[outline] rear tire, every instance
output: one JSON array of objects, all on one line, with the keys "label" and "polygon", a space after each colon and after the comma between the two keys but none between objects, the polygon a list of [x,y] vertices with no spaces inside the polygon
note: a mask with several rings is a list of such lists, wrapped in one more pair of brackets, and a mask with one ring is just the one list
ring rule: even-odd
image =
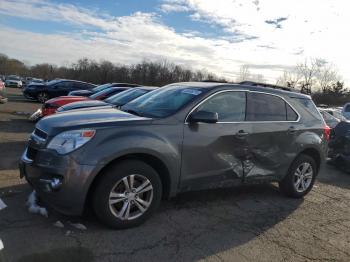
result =
[{"label": "rear tire", "polygon": [[110,227],[118,229],[123,229],[141,225],[156,209],[160,202],[162,194],[162,184],[159,176],[153,168],[144,162],[136,160],[127,160],[113,165],[106,170],[98,182],[92,197],[92,203],[94,211],[99,220]]},{"label": "rear tire", "polygon": [[42,103],[44,103],[49,99],[49,95],[45,92],[40,92],[37,96],[37,100]]},{"label": "rear tire", "polygon": [[294,161],[290,167],[287,174],[282,181],[279,182],[280,191],[284,194],[289,197],[296,198],[300,198],[306,195],[312,188],[316,177],[318,172],[316,163],[314,159],[308,155],[300,154]]}]

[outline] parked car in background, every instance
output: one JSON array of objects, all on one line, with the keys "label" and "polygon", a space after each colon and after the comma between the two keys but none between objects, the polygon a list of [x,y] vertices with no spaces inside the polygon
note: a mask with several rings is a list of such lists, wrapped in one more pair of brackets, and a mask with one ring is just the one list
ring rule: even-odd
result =
[{"label": "parked car in background", "polygon": [[22,82],[20,77],[16,75],[10,75],[6,77],[5,82],[5,86],[8,87],[14,87],[21,88],[22,86]]},{"label": "parked car in background", "polygon": [[23,94],[26,98],[31,99],[37,100],[43,103],[51,98],[68,95],[68,93],[74,90],[78,90],[93,89],[96,85],[80,81],[72,80],[61,79],[57,79],[44,83],[31,83],[23,90]]},{"label": "parked car in background", "polygon": [[335,167],[345,171],[346,172],[350,172],[350,122],[346,121],[341,121],[332,131],[331,138],[329,143],[329,147],[328,156],[330,159],[329,163],[334,165]]},{"label": "parked car in background", "polygon": [[101,91],[107,88],[112,87],[136,87],[140,86],[136,84],[122,83],[108,83],[96,87],[90,90],[79,90],[73,91],[68,94],[70,96],[89,96],[93,94]]},{"label": "parked car in background", "polygon": [[40,83],[41,84],[45,83],[46,82],[42,79],[38,78],[32,78],[31,80],[27,82],[27,85]]},{"label": "parked car in background", "polygon": [[347,103],[343,106],[342,110],[342,114],[346,119],[350,120],[350,103]]},{"label": "parked car in background", "polygon": [[342,109],[336,108],[331,108],[327,107],[329,108],[324,108],[325,111],[336,118],[342,121],[346,121],[347,119],[343,116],[342,111]]},{"label": "parked car in background", "polygon": [[7,101],[7,97],[5,84],[0,78],[0,103],[6,103]]},{"label": "parked car in background", "polygon": [[117,228],[126,228],[136,226],[144,222],[156,209],[161,199],[174,196],[180,192],[208,188],[227,186],[239,183],[278,181],[281,192],[291,197],[300,198],[306,195],[312,188],[316,177],[325,158],[330,130],[325,124],[320,114],[309,96],[292,92],[268,88],[243,85],[198,82],[173,84],[148,93],[122,106],[120,111],[113,108],[99,110],[73,111],[44,118],[38,122],[20,161],[20,176],[26,178],[42,200],[61,212],[72,215],[80,215],[86,207],[92,207],[99,219],[109,226]]},{"label": "parked car in background", "polygon": [[46,101],[42,106],[42,117],[50,115],[56,113],[56,110],[60,107],[67,104],[80,101],[103,100],[113,95],[129,89],[129,87],[110,87],[92,95],[88,97],[80,96],[63,96],[51,99]]},{"label": "parked car in background", "polygon": [[338,124],[342,121],[341,120],[335,117],[328,113],[326,109],[322,108],[318,108],[318,109],[327,125],[331,128],[333,128]]},{"label": "parked car in background", "polygon": [[64,105],[57,109],[57,112],[64,112],[72,110],[93,109],[102,108],[104,109],[108,107],[114,107],[119,108],[129,102],[145,94],[158,88],[159,87],[140,86],[142,87],[135,87],[116,94],[104,100],[86,100],[78,102],[75,102]]}]

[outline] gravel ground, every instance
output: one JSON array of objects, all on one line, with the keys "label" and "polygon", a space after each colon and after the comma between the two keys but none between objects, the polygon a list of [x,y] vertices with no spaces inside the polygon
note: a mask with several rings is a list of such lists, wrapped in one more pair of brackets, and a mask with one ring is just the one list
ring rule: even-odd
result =
[{"label": "gravel ground", "polygon": [[[350,175],[339,171],[330,166],[324,167],[313,190],[303,200],[289,199],[281,195],[275,185],[248,186],[217,190],[195,192],[183,194],[169,201],[164,201],[160,208],[150,220],[140,227],[121,231],[111,230],[98,223],[93,215],[87,215],[83,217],[65,217],[49,209],[49,218],[28,213],[24,203],[31,190],[25,181],[19,179],[17,164],[29,134],[35,125],[27,121],[28,114],[33,112],[41,105],[25,100],[18,89],[9,89],[9,103],[0,106],[0,197],[8,207],[0,211],[0,235],[5,247],[3,251],[6,261],[46,262],[51,261],[79,262],[102,261],[189,261],[197,260],[218,261],[350,261]],[[73,227],[69,222],[79,222],[86,226],[87,230],[80,230]],[[61,221],[65,227],[61,228],[53,225],[56,221]]]}]

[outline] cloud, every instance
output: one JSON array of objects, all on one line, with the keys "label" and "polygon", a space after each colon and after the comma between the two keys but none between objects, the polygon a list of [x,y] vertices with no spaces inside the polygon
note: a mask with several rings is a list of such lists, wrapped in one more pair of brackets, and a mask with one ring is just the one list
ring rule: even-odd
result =
[{"label": "cloud", "polygon": [[[264,72],[264,77],[273,82],[282,69],[291,67],[304,58],[299,55],[314,57],[322,57],[337,64],[343,75],[350,75],[347,52],[350,41],[347,37],[347,28],[339,25],[347,25],[350,19],[346,12],[348,3],[344,0],[338,0],[336,7],[330,0],[286,1],[269,0],[251,1],[235,0],[165,0],[159,6],[159,13],[136,12],[128,15],[116,17],[101,10],[91,10],[70,4],[55,3],[45,0],[0,0],[0,15],[13,16],[29,20],[48,21],[71,24],[70,32],[35,33],[0,24],[0,51],[20,59],[26,59],[33,63],[46,62],[64,64],[85,56],[97,60],[106,59],[116,63],[130,64],[139,62],[144,59],[164,59],[196,69],[205,69],[222,76],[234,79],[241,65],[249,64],[253,74]],[[217,29],[216,35],[204,37],[201,33],[183,30],[186,33],[180,33],[162,22],[162,16],[166,16],[169,12],[187,12],[189,22],[194,19],[198,23],[204,23]],[[318,9],[310,15],[310,10],[314,10]],[[277,28],[283,22],[283,26]]]},{"label": "cloud", "polygon": [[265,23],[272,25],[276,26],[274,27],[276,28],[280,28],[278,29],[282,28],[281,22],[282,22],[288,19],[287,17],[281,17],[276,19],[270,20],[265,20]]}]

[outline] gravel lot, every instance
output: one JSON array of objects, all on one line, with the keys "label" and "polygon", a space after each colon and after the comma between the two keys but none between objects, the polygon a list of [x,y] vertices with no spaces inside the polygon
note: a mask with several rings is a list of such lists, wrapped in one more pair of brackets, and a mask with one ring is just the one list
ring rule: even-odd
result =
[{"label": "gravel lot", "polygon": [[[164,201],[154,216],[145,224],[137,228],[119,231],[107,229],[97,222],[92,214],[81,218],[61,216],[50,209],[48,218],[28,213],[24,203],[31,190],[25,181],[19,179],[17,164],[29,134],[35,125],[27,121],[27,115],[18,112],[32,113],[41,105],[25,100],[18,89],[8,89],[10,103],[0,106],[0,198],[9,206],[0,212],[0,237],[5,245],[4,254],[7,261],[45,262],[50,261],[72,261],[76,262],[105,261],[189,261],[197,260],[220,261],[350,261],[350,175],[339,171],[330,166],[324,167],[314,188],[308,196],[299,200],[286,198],[279,193],[275,185],[255,186],[248,186],[217,190],[196,192],[183,194],[169,201]],[[78,230],[70,225],[68,221],[83,223],[88,230]],[[59,220],[64,224],[64,228],[59,228],[52,225]]]}]

